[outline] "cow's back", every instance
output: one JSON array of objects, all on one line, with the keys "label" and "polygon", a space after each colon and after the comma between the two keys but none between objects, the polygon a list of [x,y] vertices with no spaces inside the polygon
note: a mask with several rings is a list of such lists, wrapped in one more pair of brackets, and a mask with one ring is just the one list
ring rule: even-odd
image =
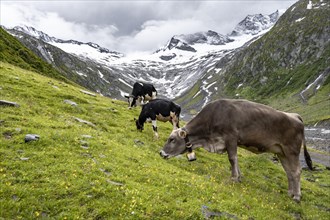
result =
[{"label": "cow's back", "polygon": [[153,99],[155,100],[150,100],[147,104],[143,106],[143,110],[145,111],[149,111],[151,109],[156,114],[160,114],[164,116],[168,116],[171,111],[174,112],[178,112],[179,115],[181,111],[181,107],[177,105],[173,102],[168,100],[162,99]]},{"label": "cow's back", "polygon": [[221,99],[212,102],[205,106],[199,114],[192,120],[192,124],[197,124],[201,123],[205,126],[195,126],[203,129],[208,132],[223,136],[230,135],[236,138],[239,144],[246,145],[265,147],[273,145],[296,145],[302,140],[304,133],[304,127],[302,121],[290,114],[279,111],[265,105],[244,100],[237,100]]}]

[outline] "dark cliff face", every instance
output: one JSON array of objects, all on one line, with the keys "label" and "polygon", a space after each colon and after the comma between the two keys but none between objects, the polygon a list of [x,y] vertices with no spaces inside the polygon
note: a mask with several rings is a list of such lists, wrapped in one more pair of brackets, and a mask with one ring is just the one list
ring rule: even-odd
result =
[{"label": "dark cliff face", "polygon": [[223,45],[225,44],[233,41],[230,37],[223,35],[220,34],[216,32],[210,30],[205,33],[206,37],[207,35],[207,40],[209,44],[214,45]]},{"label": "dark cliff face", "polygon": [[227,43],[234,41],[227,36],[223,35],[211,30],[210,30],[206,32],[199,32],[192,34],[180,35],[176,36],[184,42],[190,45],[199,44],[221,45],[223,45]]},{"label": "dark cliff face", "polygon": [[206,32],[198,32],[193,34],[189,34],[179,35],[173,36],[165,48],[161,49],[163,50],[167,50],[165,49],[171,50],[175,48],[177,49],[186,51],[191,52],[197,52],[195,48],[193,46],[196,44],[200,44],[219,45],[223,45],[225,44],[233,41],[230,37],[223,35],[211,30],[210,30]]},{"label": "dark cliff face", "polygon": [[178,48],[176,49],[192,52],[198,52],[195,49],[188,44],[182,41],[181,40],[174,37],[173,36],[169,43],[167,48],[170,50],[174,48]]}]

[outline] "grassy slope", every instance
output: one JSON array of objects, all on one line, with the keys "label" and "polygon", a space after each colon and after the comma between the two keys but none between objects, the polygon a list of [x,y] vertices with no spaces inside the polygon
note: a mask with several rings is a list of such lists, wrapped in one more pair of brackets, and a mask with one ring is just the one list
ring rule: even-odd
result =
[{"label": "grassy slope", "polygon": [[307,104],[302,103],[300,99],[297,94],[292,93],[291,95],[283,96],[277,96],[267,100],[266,103],[278,109],[288,112],[295,112],[301,115],[303,119],[305,124],[313,125],[323,121],[330,121],[330,98],[329,100],[330,85],[327,86],[320,89],[316,95],[312,97],[308,100]]},{"label": "grassy slope", "polygon": [[[242,150],[239,151],[239,161],[244,178],[242,183],[231,183],[230,178],[229,162],[226,155],[219,155],[208,153],[203,150],[197,150],[197,161],[190,163],[183,157],[166,160],[161,159],[158,153],[172,129],[169,123],[159,123],[160,140],[154,141],[151,126],[147,125],[142,133],[136,131],[133,118],[138,116],[140,109],[128,110],[126,103],[99,96],[94,97],[81,93],[80,88],[0,62],[0,93],[1,99],[18,102],[20,107],[1,107],[0,122],[1,137],[0,146],[0,219],[33,219],[37,218],[76,219],[204,219],[201,209],[204,204],[211,210],[229,213],[241,219],[328,219],[330,205],[329,170],[325,170],[323,166],[319,166],[322,171],[310,172],[304,170],[302,174],[302,188],[303,198],[300,204],[293,202],[287,195],[287,179],[280,164],[271,162],[271,154],[255,155]],[[24,143],[24,138],[27,133],[40,134],[40,141]],[[77,117],[94,123],[96,127],[77,122],[73,117]],[[78,106],[74,107],[63,102],[67,99],[77,102]],[[141,140],[144,144],[135,143],[134,140]],[[91,139],[81,136],[92,135]],[[88,149],[81,147],[88,144]]]}]

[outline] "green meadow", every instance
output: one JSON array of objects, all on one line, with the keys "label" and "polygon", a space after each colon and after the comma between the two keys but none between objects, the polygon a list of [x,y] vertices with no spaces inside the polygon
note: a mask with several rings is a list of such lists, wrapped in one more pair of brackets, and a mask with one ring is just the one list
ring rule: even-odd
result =
[{"label": "green meadow", "polygon": [[[287,196],[287,179],[281,164],[275,161],[272,154],[255,155],[242,149],[239,150],[239,162],[243,178],[242,183],[235,183],[230,180],[230,166],[227,155],[211,154],[202,149],[196,151],[197,160],[189,163],[184,155],[166,161],[159,156],[159,152],[171,131],[171,123],[158,122],[159,140],[154,139],[151,123],[146,125],[143,133],[136,130],[134,119],[138,117],[141,108],[129,110],[125,100],[114,100],[97,94],[93,96],[80,91],[85,89],[5,63],[0,63],[0,99],[18,103],[20,107],[0,106],[0,219],[209,219],[330,219],[330,170],[320,164],[315,164],[317,170],[311,171],[303,169],[301,179],[303,197],[299,204]],[[40,136],[39,140],[25,143],[24,139],[26,134],[36,134]],[[77,105],[72,105],[64,100],[74,101]],[[79,122],[77,118],[86,122]]]}]

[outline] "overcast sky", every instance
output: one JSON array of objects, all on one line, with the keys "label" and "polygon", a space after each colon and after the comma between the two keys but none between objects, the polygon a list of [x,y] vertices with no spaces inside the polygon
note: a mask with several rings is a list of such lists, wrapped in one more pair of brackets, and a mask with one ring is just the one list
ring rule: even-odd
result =
[{"label": "overcast sky", "polygon": [[136,51],[155,51],[166,43],[173,35],[194,33],[201,31],[213,30],[222,34],[227,34],[231,32],[235,26],[249,14],[271,14],[277,10],[286,9],[295,3],[298,0],[279,0],[275,1],[267,0],[257,0],[251,1],[245,0],[181,1],[183,0],[163,1],[150,0],[146,1],[138,0],[130,1],[126,0],[116,1],[80,1],[76,0],[66,1],[65,0],[31,1],[0,0],[1,14],[0,23],[6,27],[13,27],[19,25],[26,25],[31,26],[46,33],[51,36],[65,40],[73,39],[84,42],[93,42],[109,49],[124,53],[130,53]]}]

